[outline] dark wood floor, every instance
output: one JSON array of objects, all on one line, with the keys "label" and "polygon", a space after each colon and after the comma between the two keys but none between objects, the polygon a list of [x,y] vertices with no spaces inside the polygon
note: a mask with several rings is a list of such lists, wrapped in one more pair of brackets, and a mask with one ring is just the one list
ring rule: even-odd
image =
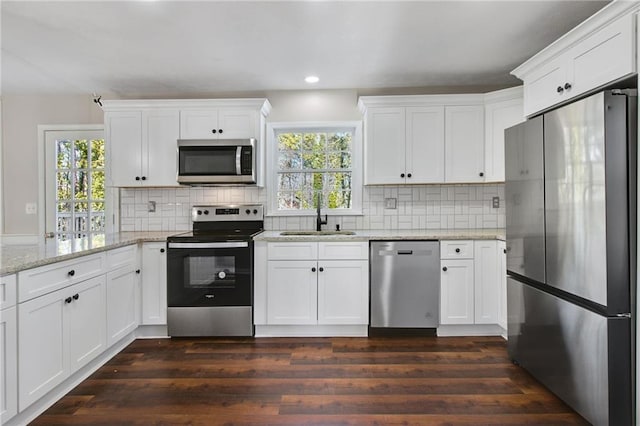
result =
[{"label": "dark wood floor", "polygon": [[137,340],[34,421],[34,425],[218,425],[224,424],[351,425],[566,425],[587,424],[584,420],[508,359],[504,342],[500,337],[458,338],[413,337],[409,338],[369,338],[187,339]]}]

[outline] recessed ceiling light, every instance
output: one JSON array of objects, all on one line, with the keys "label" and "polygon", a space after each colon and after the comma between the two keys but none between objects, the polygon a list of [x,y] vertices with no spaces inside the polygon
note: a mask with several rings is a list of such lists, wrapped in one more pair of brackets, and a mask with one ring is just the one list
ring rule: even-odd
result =
[{"label": "recessed ceiling light", "polygon": [[305,78],[305,82],[313,84],[313,83],[317,83],[319,80],[320,79],[316,76],[308,76],[306,77]]}]

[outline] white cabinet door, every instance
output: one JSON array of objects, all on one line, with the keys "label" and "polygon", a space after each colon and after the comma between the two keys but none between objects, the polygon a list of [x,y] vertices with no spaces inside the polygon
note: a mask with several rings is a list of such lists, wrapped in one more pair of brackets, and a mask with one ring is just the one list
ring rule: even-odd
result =
[{"label": "white cabinet door", "polygon": [[146,178],[142,183],[147,186],[178,186],[176,178],[177,168],[177,139],[179,139],[179,110],[151,110],[144,111],[142,119],[144,124],[142,142],[142,173]]},{"label": "white cabinet door", "polygon": [[445,108],[445,182],[450,183],[471,183],[484,181],[484,106],[452,106]]},{"label": "white cabinet door", "polygon": [[105,292],[105,276],[100,276],[72,286],[72,302],[66,307],[65,318],[69,335],[69,368],[70,374],[79,369],[100,354],[106,349],[106,315]]},{"label": "white cabinet door", "polygon": [[19,391],[19,410],[22,411],[60,383],[68,376],[69,367],[68,358],[68,333],[65,329],[65,313],[68,303],[64,300],[73,294],[68,289],[64,289],[36,298],[18,305],[18,345],[19,361],[18,365]]},{"label": "white cabinet door", "polygon": [[476,324],[498,324],[498,312],[500,300],[500,289],[499,262],[498,256],[497,241],[494,240],[474,241],[474,316]]},{"label": "white cabinet door", "polygon": [[136,186],[142,184],[142,117],[141,111],[129,111],[127,112],[109,112],[105,113],[105,135],[107,143],[106,146],[109,168],[110,186]]},{"label": "white cabinet door", "polygon": [[317,261],[269,261],[267,273],[267,322],[271,325],[278,325],[289,324],[304,325],[317,323]]},{"label": "white cabinet door", "polygon": [[486,105],[485,112],[485,182],[504,182],[505,178],[505,155],[504,146],[505,140],[504,133],[505,129],[524,121],[523,104],[522,98],[507,101],[497,102]]},{"label": "white cabinet door", "polygon": [[444,181],[445,175],[445,127],[444,107],[412,107],[406,109],[406,183],[420,184],[425,183],[440,183]]},{"label": "white cabinet door", "polygon": [[505,330],[507,330],[507,301],[506,278],[506,243],[503,241],[498,241],[497,245],[498,247],[498,264],[499,286],[498,322],[498,324]]},{"label": "white cabinet door", "polygon": [[219,134],[218,115],[218,109],[208,109],[206,110],[184,110],[180,111],[180,139],[217,139]]},{"label": "white cabinet door", "polygon": [[147,325],[166,325],[167,321],[167,305],[166,244],[162,242],[154,242],[152,243],[144,243],[142,247],[142,316],[141,323]]},{"label": "white cabinet door", "polygon": [[218,112],[218,124],[219,128],[218,137],[221,139],[236,139],[259,138],[259,114],[255,109],[229,108],[221,108]]},{"label": "white cabinet door", "polygon": [[452,260],[441,260],[441,277],[440,324],[474,324],[474,261],[471,259],[454,259]]},{"label": "white cabinet door", "polygon": [[405,182],[406,171],[405,166],[405,132],[406,128],[405,107],[390,107],[388,108],[370,108],[367,112],[367,118],[365,142],[365,184],[369,185],[380,184],[400,184]]},{"label": "white cabinet door", "polygon": [[138,308],[139,304],[138,293],[138,276],[132,267],[124,267],[107,273],[106,278],[106,298],[107,320],[107,345],[110,346],[135,329],[138,324]]},{"label": "white cabinet door", "polygon": [[369,294],[368,261],[353,261],[326,260],[318,262],[318,324],[368,324]]},{"label": "white cabinet door", "polygon": [[17,377],[18,369],[17,356],[18,352],[17,331],[17,309],[15,306],[5,309],[0,312],[0,373],[0,414],[0,425],[6,422],[18,412],[18,381]]},{"label": "white cabinet door", "polygon": [[525,77],[524,82],[524,114],[528,116],[547,108],[557,103],[565,101],[569,96],[569,90],[565,90],[564,86],[568,81],[568,66],[566,56],[561,56],[552,60],[541,66]]}]

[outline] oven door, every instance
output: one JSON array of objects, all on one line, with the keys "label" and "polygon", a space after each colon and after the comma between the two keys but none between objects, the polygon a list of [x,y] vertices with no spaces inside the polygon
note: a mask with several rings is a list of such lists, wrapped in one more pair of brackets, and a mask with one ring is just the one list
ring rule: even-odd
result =
[{"label": "oven door", "polygon": [[251,242],[245,241],[228,242],[168,242],[167,277],[168,307],[252,306],[252,252]]}]

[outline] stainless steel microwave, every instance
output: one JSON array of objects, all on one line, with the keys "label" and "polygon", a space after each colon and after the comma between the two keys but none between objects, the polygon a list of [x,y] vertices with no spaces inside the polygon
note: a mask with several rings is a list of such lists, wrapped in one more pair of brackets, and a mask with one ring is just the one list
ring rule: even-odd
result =
[{"label": "stainless steel microwave", "polygon": [[189,185],[256,184],[256,165],[257,143],[256,139],[221,140],[177,140],[177,182]]}]

